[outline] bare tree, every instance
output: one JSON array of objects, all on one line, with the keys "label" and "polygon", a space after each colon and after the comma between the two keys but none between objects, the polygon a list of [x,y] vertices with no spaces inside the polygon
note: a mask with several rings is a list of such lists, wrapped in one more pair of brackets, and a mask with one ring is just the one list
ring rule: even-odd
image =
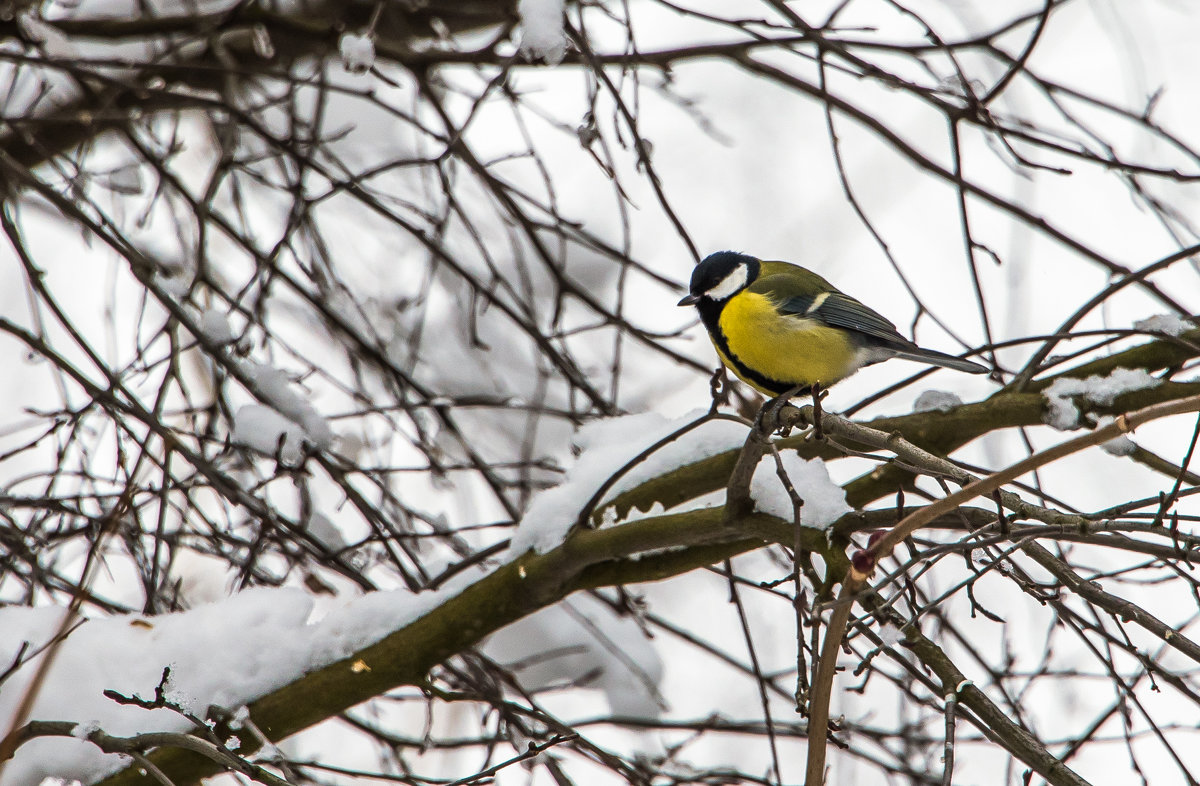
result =
[{"label": "bare tree", "polygon": [[[363,776],[411,784],[484,782],[524,766],[538,782],[714,783],[969,782],[1197,782],[1198,673],[1194,453],[1200,429],[1197,233],[1192,217],[1200,144],[1180,130],[1176,93],[1195,95],[1196,75],[1171,73],[1171,84],[1139,83],[1154,32],[1197,19],[1157,3],[1118,11],[1101,2],[1050,0],[1022,12],[935,2],[756,3],[588,2],[565,7],[560,50],[518,45],[546,4],[496,0],[116,5],[10,3],[3,26],[3,356],[10,371],[0,435],[0,602],[70,609],[54,636],[17,643],[0,681],[37,671],[10,706],[0,760],[38,738],[80,735],[76,723],[32,713],[57,648],[86,617],[169,614],[201,603],[212,575],[226,590],[301,584],[317,595],[465,587],[384,638],[249,703],[206,718],[170,701],[168,679],[112,701],[183,713],[193,732],[125,734],[97,726],[80,736],[133,762],[103,784],[188,783],[224,771],[267,783],[337,782]],[[888,281],[882,311],[990,366],[992,386],[966,403],[943,395],[898,416],[929,372],[848,382],[826,401],[768,405],[713,371],[717,360],[674,304],[693,261],[767,212],[783,238],[797,226],[818,258],[849,230],[870,246],[868,266],[834,279],[851,291]],[[610,656],[632,668],[634,688],[674,711],[566,716],[555,695],[602,684],[601,667],[549,685],[528,677],[530,665],[568,655],[537,634],[520,635],[504,660],[486,638],[575,594],[589,606],[563,606]],[[699,407],[708,410],[673,425],[574,504],[559,539],[514,554],[542,493],[562,482],[577,429],[633,412]],[[799,493],[791,517],[764,513],[750,496],[754,468],[796,456],[823,460],[856,510],[821,528]],[[1065,67],[1093,16],[1130,88]],[[273,745],[310,727],[372,748],[352,766]],[[717,421],[744,437],[742,447],[654,463]],[[602,630],[611,618],[675,652],[662,674]],[[720,168],[704,152],[718,147],[752,163]],[[662,688],[685,669],[705,684]],[[650,753],[629,741],[653,734],[663,745]],[[782,180],[794,202],[770,201]]]}]

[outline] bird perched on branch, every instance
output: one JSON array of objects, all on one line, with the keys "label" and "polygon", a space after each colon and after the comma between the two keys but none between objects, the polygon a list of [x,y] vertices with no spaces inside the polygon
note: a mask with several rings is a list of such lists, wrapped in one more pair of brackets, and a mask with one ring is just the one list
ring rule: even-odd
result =
[{"label": "bird perched on branch", "polygon": [[708,255],[693,271],[689,294],[680,300],[678,306],[695,306],[723,363],[747,384],[770,396],[779,396],[798,386],[803,392],[816,385],[824,389],[856,372],[861,367],[892,358],[903,358],[970,373],[987,373],[987,369],[979,364],[936,351],[924,349],[902,336],[890,321],[857,300],[839,291],[822,277],[802,267],[785,262],[765,261],[737,252],[723,251]]}]

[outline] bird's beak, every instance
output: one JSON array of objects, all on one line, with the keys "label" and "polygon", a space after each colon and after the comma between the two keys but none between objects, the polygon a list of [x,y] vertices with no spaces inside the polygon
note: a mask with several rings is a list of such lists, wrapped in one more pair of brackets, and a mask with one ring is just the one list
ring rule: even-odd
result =
[{"label": "bird's beak", "polygon": [[677,306],[691,306],[696,304],[701,300],[701,296],[694,294],[689,294],[678,301]]}]

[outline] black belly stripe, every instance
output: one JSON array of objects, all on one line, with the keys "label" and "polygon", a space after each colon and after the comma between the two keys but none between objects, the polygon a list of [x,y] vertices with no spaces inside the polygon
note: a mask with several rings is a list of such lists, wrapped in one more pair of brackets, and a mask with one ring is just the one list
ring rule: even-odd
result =
[{"label": "black belly stripe", "polygon": [[[713,341],[724,356],[732,364],[739,375],[778,396],[792,389],[796,385],[784,383],[768,377],[749,367],[731,350],[726,336],[720,328],[719,317],[724,305],[704,298],[698,305],[700,316]],[[812,388],[806,387],[800,390],[799,394],[805,393]]]}]

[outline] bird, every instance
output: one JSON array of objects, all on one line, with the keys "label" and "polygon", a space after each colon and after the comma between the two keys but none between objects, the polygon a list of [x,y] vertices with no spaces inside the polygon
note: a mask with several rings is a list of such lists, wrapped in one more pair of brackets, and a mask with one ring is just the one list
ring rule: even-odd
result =
[{"label": "bird", "polygon": [[747,254],[721,250],[706,257],[693,270],[688,294],[679,301],[678,306],[695,306],[722,362],[740,379],[769,397],[780,397],[794,390],[799,394],[830,387],[865,366],[895,357],[976,374],[988,372],[987,368],[971,361],[920,347],[900,334],[892,322],[851,296],[841,292],[818,274],[798,265],[780,261],[763,261]]}]

